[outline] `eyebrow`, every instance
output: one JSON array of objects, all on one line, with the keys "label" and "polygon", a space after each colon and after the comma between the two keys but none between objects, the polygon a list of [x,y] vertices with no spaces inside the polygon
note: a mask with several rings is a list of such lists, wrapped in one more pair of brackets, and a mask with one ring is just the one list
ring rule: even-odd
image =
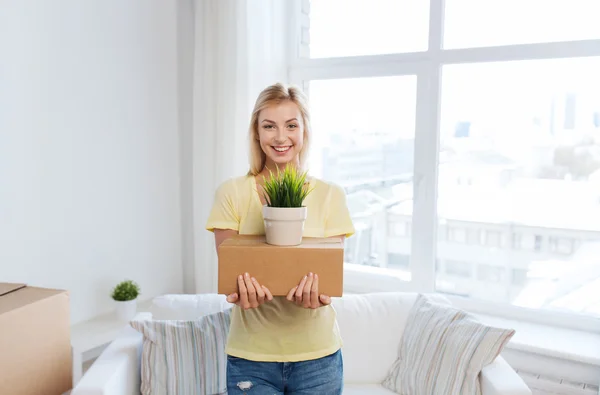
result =
[{"label": "eyebrow", "polygon": [[[268,119],[265,119],[261,122],[265,122],[274,124],[277,123],[273,121]],[[288,120],[284,123],[288,123],[292,121],[297,121],[297,118],[293,118]]]}]

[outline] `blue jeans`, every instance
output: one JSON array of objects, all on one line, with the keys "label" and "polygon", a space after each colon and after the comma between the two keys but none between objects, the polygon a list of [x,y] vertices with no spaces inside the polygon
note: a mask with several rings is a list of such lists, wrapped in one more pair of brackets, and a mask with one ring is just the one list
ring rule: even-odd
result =
[{"label": "blue jeans", "polygon": [[299,362],[257,362],[231,356],[227,356],[227,379],[228,395],[328,395],[341,395],[343,387],[343,365],[341,349],[333,354],[319,359]]}]

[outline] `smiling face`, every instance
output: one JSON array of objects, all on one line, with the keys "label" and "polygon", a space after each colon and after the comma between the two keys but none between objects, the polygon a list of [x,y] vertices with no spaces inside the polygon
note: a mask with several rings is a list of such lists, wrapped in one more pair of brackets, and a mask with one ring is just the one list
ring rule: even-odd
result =
[{"label": "smiling face", "polygon": [[266,107],[259,113],[258,120],[258,135],[260,146],[266,157],[266,167],[270,169],[274,170],[276,166],[281,167],[289,163],[298,164],[299,160],[299,155],[302,150],[304,141],[304,127],[302,115],[297,105],[291,101],[287,100],[275,105]]}]

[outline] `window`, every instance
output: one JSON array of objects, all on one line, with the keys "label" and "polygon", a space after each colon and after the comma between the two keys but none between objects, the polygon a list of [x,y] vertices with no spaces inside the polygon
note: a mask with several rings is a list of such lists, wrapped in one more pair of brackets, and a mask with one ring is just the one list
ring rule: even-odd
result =
[{"label": "window", "polygon": [[486,230],[484,234],[485,234],[485,245],[489,247],[501,247],[502,245],[502,234],[500,231],[494,230]]},{"label": "window", "polygon": [[523,44],[600,38],[600,26],[596,17],[600,12],[600,3],[596,0],[525,0],[447,0],[445,10],[445,25],[444,48],[453,48],[481,47],[516,44]]},{"label": "window", "polygon": [[477,279],[480,281],[488,284],[493,283],[501,283],[504,279],[505,267],[499,267],[486,264],[479,264],[477,267]]},{"label": "window", "polygon": [[534,242],[534,248],[536,252],[540,252],[542,250],[543,236],[539,235],[535,235]]},{"label": "window", "polygon": [[516,250],[517,250],[521,249],[522,235],[518,233],[512,233],[511,236],[512,244],[512,248]]},{"label": "window", "polygon": [[467,230],[463,228],[459,227],[449,227],[448,230],[448,235],[447,237],[448,241],[458,243],[465,243],[467,239]]},{"label": "window", "polygon": [[476,245],[481,244],[481,231],[478,229],[468,229],[467,232],[467,242],[472,245]]},{"label": "window", "polygon": [[448,275],[467,278],[471,278],[472,274],[472,264],[469,262],[464,262],[451,260],[445,261],[445,273]]},{"label": "window", "polygon": [[564,255],[568,255],[572,254],[574,247],[574,243],[573,239],[568,238],[551,236],[549,239],[549,248],[551,252],[558,254]]},{"label": "window", "polygon": [[342,186],[347,191],[347,202],[357,230],[357,236],[346,240],[346,249],[353,251],[352,263],[361,264],[365,262],[374,267],[403,269],[404,265],[387,262],[393,256],[410,256],[410,232],[406,225],[410,223],[412,191],[410,187],[413,171],[416,89],[416,76],[398,76],[372,78],[338,79],[311,81],[308,88],[311,99],[312,128],[320,132],[313,135],[309,164],[311,173]]},{"label": "window", "polygon": [[405,254],[390,253],[388,256],[387,268],[391,269],[409,271],[410,256]]},{"label": "window", "polygon": [[511,285],[517,287],[522,287],[527,284],[527,279],[528,271],[525,269],[512,269],[512,276]]},{"label": "window", "polygon": [[328,0],[324,1],[311,1],[309,15],[310,21],[308,30],[309,42],[309,57],[316,58],[388,54],[394,53],[422,51],[427,48],[428,22],[429,10],[428,1],[398,0]]},{"label": "window", "polygon": [[[440,131],[440,150],[445,151],[444,160],[439,162],[438,217],[483,224],[485,253],[467,245],[459,251],[438,248],[438,259],[478,259],[477,279],[492,285],[503,282],[504,271],[524,270],[538,263],[542,268],[545,261],[571,254],[572,246],[568,239],[570,228],[580,229],[580,237],[584,237],[586,229],[595,228],[594,238],[600,241],[600,222],[589,222],[600,220],[600,206],[593,199],[598,194],[588,179],[591,173],[582,171],[583,159],[556,157],[555,150],[563,146],[578,145],[593,128],[591,117],[580,116],[600,106],[600,80],[594,78],[595,70],[600,68],[600,58],[581,59],[553,59],[447,65],[442,68],[442,101]],[[560,300],[559,286],[549,277],[524,286],[519,296],[506,292],[505,303],[552,308],[552,302],[533,302],[533,296],[525,294],[546,292],[548,300]],[[534,236],[533,252],[512,256],[511,250],[503,248],[503,234],[511,233],[511,224],[519,224],[520,228]],[[470,172],[482,181],[468,188],[447,182],[442,178],[455,173],[463,174]],[[454,126],[458,120],[472,119],[471,135],[467,138],[455,137]],[[469,296],[481,300],[499,297],[483,288],[472,287]],[[552,171],[571,163],[570,177],[562,177]],[[591,138],[589,149],[597,150],[600,156],[600,135]],[[566,260],[556,264],[567,268],[574,264]],[[544,281],[553,286],[544,287],[535,285]],[[501,262],[498,255],[500,251],[507,253]],[[595,280],[591,272],[587,281]]]},{"label": "window", "polygon": [[394,237],[410,237],[411,228],[411,224],[409,222],[395,221],[388,221],[388,225],[391,226],[389,236]]},{"label": "window", "polygon": [[[370,266],[367,271],[357,270],[362,284],[370,283],[373,290],[414,290],[459,295],[454,301],[484,311],[501,310],[519,315],[523,307],[532,321],[551,313],[557,325],[596,328],[600,302],[585,296],[599,283],[600,257],[600,93],[600,25],[596,21],[600,6],[596,0],[517,1],[437,0],[433,1],[385,0],[371,2],[331,0],[303,2],[297,9],[297,50],[288,72],[292,83],[302,85],[309,95],[314,122],[310,172],[344,186],[357,229],[357,237],[348,239],[348,274],[352,276],[352,264]],[[382,273],[403,281],[380,281]],[[409,277],[395,274],[409,271]]]}]

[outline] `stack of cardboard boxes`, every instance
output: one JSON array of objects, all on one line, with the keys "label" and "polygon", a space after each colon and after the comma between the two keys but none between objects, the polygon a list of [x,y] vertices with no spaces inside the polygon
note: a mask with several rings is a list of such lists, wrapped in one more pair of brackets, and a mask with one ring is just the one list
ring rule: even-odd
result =
[{"label": "stack of cardboard boxes", "polygon": [[67,291],[33,287],[22,284],[0,283],[0,395],[61,395],[72,388],[72,357],[70,341],[70,324],[69,297]]},{"label": "stack of cardboard boxes", "polygon": [[219,246],[218,293],[227,295],[238,291],[237,277],[241,274],[250,273],[262,285],[266,286],[274,296],[285,296],[294,286],[298,285],[303,276],[311,272],[319,275],[319,293],[334,297],[342,296],[343,288],[343,272],[344,250],[343,243],[340,238],[303,238],[302,243],[296,246],[278,246],[267,244],[264,236],[249,236],[237,235],[226,240]]}]

